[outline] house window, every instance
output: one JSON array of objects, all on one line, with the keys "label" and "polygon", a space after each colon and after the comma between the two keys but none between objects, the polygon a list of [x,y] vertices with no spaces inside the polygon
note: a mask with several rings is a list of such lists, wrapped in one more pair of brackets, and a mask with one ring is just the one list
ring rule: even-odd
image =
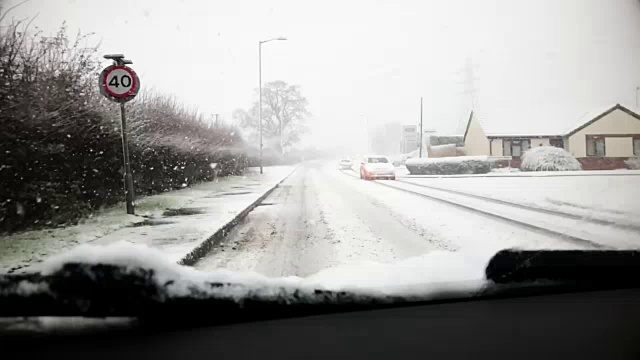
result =
[{"label": "house window", "polygon": [[635,136],[633,139],[633,154],[636,156],[640,156],[640,136]]},{"label": "house window", "polygon": [[510,140],[503,140],[503,156],[512,156],[517,157],[521,156],[526,151],[530,149],[530,139],[512,139]]},{"label": "house window", "polygon": [[605,156],[606,152],[605,142],[605,138],[602,136],[591,136],[587,135],[586,138],[587,156]]},{"label": "house window", "polygon": [[552,138],[549,140],[550,146],[554,147],[563,148],[564,148],[564,142],[562,138]]}]

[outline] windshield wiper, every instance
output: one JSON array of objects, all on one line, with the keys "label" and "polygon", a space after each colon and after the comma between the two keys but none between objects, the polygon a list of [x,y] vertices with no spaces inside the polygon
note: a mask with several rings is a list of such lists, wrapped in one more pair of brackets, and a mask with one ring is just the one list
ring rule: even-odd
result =
[{"label": "windshield wiper", "polygon": [[131,268],[105,264],[67,263],[54,273],[45,275],[38,273],[0,275],[0,317],[53,316],[116,317],[134,317],[142,319],[160,319],[164,322],[190,322],[225,323],[368,309],[413,304],[417,302],[456,301],[492,297],[527,295],[564,291],[640,287],[637,275],[640,270],[640,251],[533,251],[503,250],[494,255],[486,268],[487,285],[479,292],[470,293],[462,287],[460,292],[449,286],[449,290],[423,297],[389,296],[371,291],[354,292],[321,290],[268,285],[210,282],[195,283],[179,278],[160,281],[154,269]]},{"label": "windshield wiper", "polygon": [[482,294],[486,296],[492,295],[509,296],[520,294],[526,295],[540,293],[631,288],[640,287],[640,279],[637,275],[640,271],[640,251],[632,250],[521,250],[508,249],[500,251],[494,255],[486,267],[485,276],[493,285],[485,289]]},{"label": "windshield wiper", "polygon": [[368,294],[287,287],[259,286],[252,284],[207,282],[193,283],[184,279],[172,279],[159,284],[155,270],[102,264],[68,263],[52,274],[44,275],[37,273],[0,275],[0,317],[51,316],[120,317],[135,317],[145,319],[159,319],[174,321],[198,321],[233,322],[354,310],[363,306],[374,308],[394,303],[399,304],[409,300],[398,297],[377,296]]}]

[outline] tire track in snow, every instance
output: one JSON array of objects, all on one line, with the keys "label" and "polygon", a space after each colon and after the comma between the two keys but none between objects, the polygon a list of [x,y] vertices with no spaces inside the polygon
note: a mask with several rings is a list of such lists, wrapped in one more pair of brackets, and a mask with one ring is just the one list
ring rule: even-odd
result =
[{"label": "tire track in snow", "polygon": [[351,186],[327,174],[323,169],[312,164],[306,164],[301,167],[252,212],[205,258],[195,265],[198,269],[209,270],[220,268],[255,271],[270,276],[286,276],[290,275],[305,276],[326,268],[343,264],[368,261],[389,262],[421,254],[428,251],[441,248],[425,240],[406,224],[401,224],[384,204],[371,202],[370,197],[351,190]]}]

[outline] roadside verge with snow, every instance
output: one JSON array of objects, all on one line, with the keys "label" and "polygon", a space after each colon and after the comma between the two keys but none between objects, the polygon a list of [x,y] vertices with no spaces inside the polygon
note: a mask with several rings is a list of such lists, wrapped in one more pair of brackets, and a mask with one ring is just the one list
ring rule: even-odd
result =
[{"label": "roadside verge with snow", "polygon": [[42,262],[45,258],[68,250],[85,243],[105,245],[122,241],[144,245],[161,251],[170,261],[188,263],[205,251],[207,242],[214,240],[216,235],[222,235],[240,218],[294,171],[295,167],[291,166],[266,167],[262,175],[254,168],[247,170],[244,175],[221,178],[217,181],[202,183],[185,189],[142,198],[137,203],[137,215],[126,215],[122,206],[106,209],[77,225],[67,227],[29,231],[0,237],[0,272],[13,272]]}]

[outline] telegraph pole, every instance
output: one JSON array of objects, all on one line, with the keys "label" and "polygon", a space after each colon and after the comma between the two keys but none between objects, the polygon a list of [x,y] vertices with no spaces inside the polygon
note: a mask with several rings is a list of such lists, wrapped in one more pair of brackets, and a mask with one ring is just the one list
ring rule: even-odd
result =
[{"label": "telegraph pole", "polygon": [[420,101],[420,138],[419,153],[419,157],[422,158],[423,138],[423,99],[421,96]]}]

